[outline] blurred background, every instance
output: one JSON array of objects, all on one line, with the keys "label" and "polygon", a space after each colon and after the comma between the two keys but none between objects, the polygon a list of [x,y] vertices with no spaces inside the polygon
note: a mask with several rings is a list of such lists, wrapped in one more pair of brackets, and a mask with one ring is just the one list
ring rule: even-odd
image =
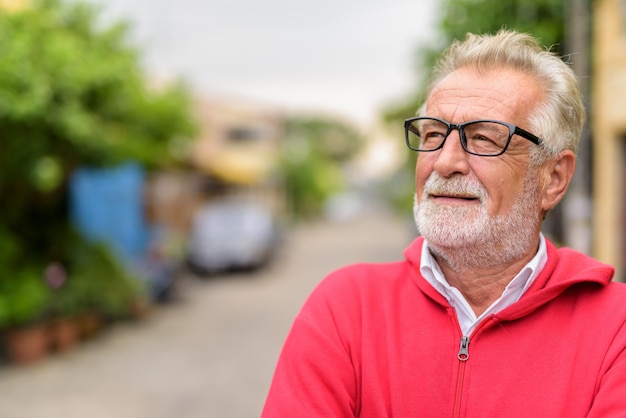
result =
[{"label": "blurred background", "polygon": [[426,75],[437,54],[454,39],[463,39],[466,32],[495,32],[503,26],[531,33],[572,65],[580,80],[589,116],[580,147],[576,177],[564,201],[548,216],[543,232],[552,239],[617,266],[617,280],[624,280],[626,201],[623,184],[626,156],[626,9],[624,0],[443,0],[363,0],[269,1],[133,0],[0,0],[0,263],[0,415],[4,417],[242,417],[259,415],[279,351],[292,319],[308,293],[330,270],[352,262],[397,260],[416,233],[412,224],[413,171],[415,158],[404,146],[402,124],[421,104]]}]

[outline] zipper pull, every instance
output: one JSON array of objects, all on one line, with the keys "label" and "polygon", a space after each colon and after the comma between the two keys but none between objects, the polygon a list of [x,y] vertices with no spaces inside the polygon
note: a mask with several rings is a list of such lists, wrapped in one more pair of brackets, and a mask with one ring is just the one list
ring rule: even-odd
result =
[{"label": "zipper pull", "polygon": [[459,351],[457,356],[458,360],[463,361],[467,361],[469,358],[469,349],[468,351],[470,340],[468,336],[464,336],[461,338]]}]

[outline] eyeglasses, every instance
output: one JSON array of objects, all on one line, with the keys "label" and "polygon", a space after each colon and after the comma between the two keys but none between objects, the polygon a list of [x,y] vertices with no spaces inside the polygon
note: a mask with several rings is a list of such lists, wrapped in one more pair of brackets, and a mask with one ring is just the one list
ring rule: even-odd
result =
[{"label": "eyeglasses", "polygon": [[406,143],[411,150],[422,152],[431,152],[441,149],[449,135],[454,129],[458,130],[461,144],[463,148],[467,153],[479,156],[498,156],[504,153],[509,145],[514,134],[527,139],[537,145],[542,146],[542,140],[531,133],[510,123],[494,120],[478,120],[470,121],[460,124],[455,124],[433,117],[415,117],[407,119],[404,123]]}]

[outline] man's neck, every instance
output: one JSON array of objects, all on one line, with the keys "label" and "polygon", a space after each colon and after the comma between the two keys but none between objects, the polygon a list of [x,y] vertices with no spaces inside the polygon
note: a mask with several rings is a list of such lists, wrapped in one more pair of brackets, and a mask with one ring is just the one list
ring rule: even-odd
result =
[{"label": "man's neck", "polygon": [[485,265],[477,266],[476,258],[467,263],[462,263],[457,258],[451,263],[448,257],[431,251],[449,285],[459,290],[471,307],[475,314],[479,316],[493,304],[503,293],[506,287],[532,258],[536,253],[536,248],[513,262],[503,266],[498,265],[490,266]]}]

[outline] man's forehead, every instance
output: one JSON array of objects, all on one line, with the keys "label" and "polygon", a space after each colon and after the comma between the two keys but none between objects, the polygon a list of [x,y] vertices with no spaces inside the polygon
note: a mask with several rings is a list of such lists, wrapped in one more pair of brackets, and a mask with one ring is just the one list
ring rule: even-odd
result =
[{"label": "man's forehead", "polygon": [[[433,88],[426,101],[426,113],[432,116],[432,112],[461,111],[478,114],[474,117],[485,117],[485,115],[494,113],[493,117],[501,117],[508,116],[512,113],[516,114],[530,112],[543,97],[538,81],[530,75],[507,68],[497,68],[483,72],[476,71],[470,68],[462,68],[451,73],[439,81]],[[471,115],[459,115],[464,116],[471,117]],[[455,109],[459,106],[463,109]]]}]

